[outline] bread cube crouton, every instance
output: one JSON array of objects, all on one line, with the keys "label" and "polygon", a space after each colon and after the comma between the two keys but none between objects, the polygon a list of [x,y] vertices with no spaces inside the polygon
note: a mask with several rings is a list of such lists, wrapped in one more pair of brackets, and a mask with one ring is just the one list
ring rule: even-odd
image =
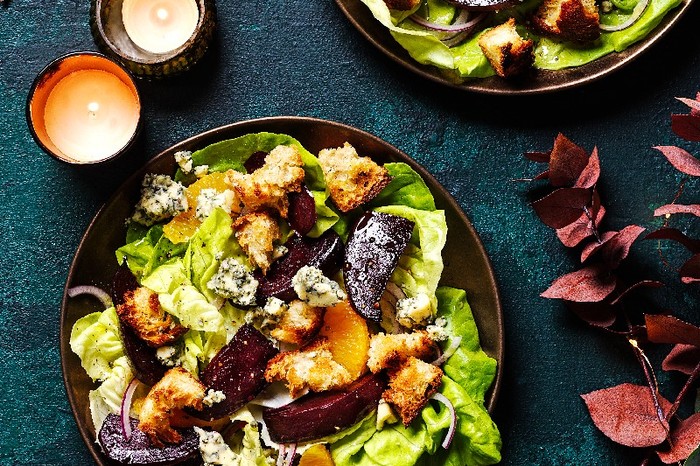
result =
[{"label": "bread cube crouton", "polygon": [[352,378],[348,371],[341,365],[333,360],[328,341],[324,338],[319,338],[302,350],[282,352],[269,361],[265,374],[265,378],[269,382],[283,380],[290,392],[291,396],[295,398],[303,394],[306,389],[317,392],[344,388],[352,382]]},{"label": "bread cube crouton", "polygon": [[287,193],[300,191],[305,175],[301,156],[295,147],[280,145],[275,148],[266,156],[264,165],[250,174],[246,174],[233,170],[227,172],[226,180],[234,189],[248,211],[260,210],[267,207],[277,211],[284,218],[288,217],[288,204]]},{"label": "bread cube crouton", "polygon": [[141,408],[138,428],[147,434],[154,445],[162,447],[164,442],[171,443],[180,443],[181,435],[171,427],[170,421],[175,409],[180,409],[188,407],[198,410],[203,409],[203,400],[206,390],[203,384],[182,367],[177,367],[167,371],[163,378],[152,387],[144,401]]},{"label": "bread cube crouton", "polygon": [[430,398],[440,387],[443,374],[443,369],[410,356],[400,367],[389,371],[389,388],[383,393],[382,398],[393,406],[399,415],[404,425],[408,426],[424,407]]},{"label": "bread cube crouton", "polygon": [[402,365],[405,361],[411,357],[422,359],[433,359],[437,357],[438,352],[438,348],[436,344],[425,330],[420,330],[412,333],[392,334],[388,334],[380,333],[372,336],[368,353],[368,360],[367,365],[372,373],[376,373],[384,369],[395,369]]},{"label": "bread cube crouton", "polygon": [[600,35],[600,24],[599,15],[595,0],[545,0],[540,6],[532,19],[533,24],[539,32],[568,41],[583,43],[596,40]]},{"label": "bread cube crouton", "polygon": [[273,261],[273,257],[275,249],[274,242],[281,238],[280,230],[277,221],[270,215],[266,212],[260,211],[246,214],[239,217],[233,222],[233,228],[235,232],[235,236],[243,250],[247,254],[250,264],[261,269],[263,274],[265,274]]},{"label": "bread cube crouton", "polygon": [[321,150],[318,156],[330,194],[331,199],[342,212],[347,212],[367,202],[376,196],[392,180],[386,169],[376,163],[368,157],[360,157],[353,146],[346,142],[343,147],[325,149]]},{"label": "bread cube crouton", "polygon": [[323,309],[309,305],[300,300],[293,300],[283,313],[276,326],[270,331],[270,335],[279,341],[293,344],[300,345],[306,342],[314,335],[318,332],[323,323]]},{"label": "bread cube crouton", "polygon": [[158,295],[149,288],[141,287],[125,292],[123,303],[117,306],[116,311],[121,321],[133,329],[137,336],[152,347],[158,347],[172,342],[189,330],[175,321],[172,316],[164,311],[160,305]]},{"label": "bread cube crouton", "polygon": [[522,38],[518,33],[515,27],[515,19],[511,17],[508,21],[485,32],[479,38],[478,43],[482,51],[498,75],[506,78],[515,76],[521,74],[532,66],[534,59],[533,51],[534,43],[532,40]]},{"label": "bread cube crouton", "polygon": [[407,10],[411,10],[416,7],[420,4],[421,0],[385,0],[386,5],[391,9],[398,10],[406,11]]}]

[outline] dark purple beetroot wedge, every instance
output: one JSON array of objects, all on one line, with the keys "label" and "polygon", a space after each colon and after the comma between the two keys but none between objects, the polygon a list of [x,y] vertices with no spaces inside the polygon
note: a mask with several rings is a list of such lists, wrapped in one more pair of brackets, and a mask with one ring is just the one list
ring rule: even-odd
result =
[{"label": "dark purple beetroot wedge", "polygon": [[412,234],[414,222],[399,216],[375,212],[367,212],[358,221],[351,232],[346,246],[344,266],[343,270],[346,289],[352,307],[361,315],[367,319],[379,322],[381,318],[381,309],[379,303],[389,280]]},{"label": "dark purple beetroot wedge", "polygon": [[114,305],[117,306],[124,302],[124,296],[127,291],[134,290],[140,286],[136,278],[128,267],[126,259],[117,270],[112,279],[112,285],[111,294]]},{"label": "dark purple beetroot wedge", "polygon": [[263,418],[273,441],[282,444],[294,443],[317,439],[329,435],[337,433],[341,429],[347,428],[358,422],[377,407],[380,398],[386,387],[386,383],[381,375],[368,374],[354,383],[345,391],[322,392],[306,395],[287,405],[277,408],[271,408],[263,410]]},{"label": "dark purple beetroot wedge", "polygon": [[292,192],[288,194],[289,204],[288,221],[291,227],[301,235],[306,235],[313,227],[317,219],[317,215],[315,207],[315,201],[313,195],[306,185],[302,185],[302,190],[299,192]]},{"label": "dark purple beetroot wedge", "polygon": [[153,385],[163,377],[168,368],[159,361],[156,356],[157,349],[149,346],[146,342],[140,339],[129,326],[120,321],[120,335],[125,351],[136,377],[142,382],[148,385]]},{"label": "dark purple beetroot wedge", "polygon": [[108,414],[99,432],[98,439],[104,453],[112,460],[120,464],[154,466],[162,466],[179,464],[199,457],[199,437],[192,428],[179,430],[183,440],[177,444],[167,444],[162,448],[152,445],[147,435],[137,428],[138,423],[136,419],[130,418],[132,434],[129,440],[124,437],[120,416],[113,414]]},{"label": "dark purple beetroot wedge", "polygon": [[301,267],[306,265],[316,267],[322,270],[326,276],[332,276],[339,270],[342,262],[344,246],[342,241],[335,231],[329,230],[318,238],[308,238],[296,234],[289,239],[285,245],[288,249],[288,253],[280,260],[275,262],[265,276],[259,273],[256,277],[259,282],[259,292],[263,298],[275,297],[287,302],[297,298],[292,285],[292,279]]},{"label": "dark purple beetroot wedge", "polygon": [[249,174],[260,168],[264,165],[266,156],[267,157],[268,153],[263,151],[259,151],[254,153],[244,162],[244,166],[246,170]]},{"label": "dark purple beetroot wedge", "polygon": [[193,414],[203,419],[214,420],[231,414],[256,397],[268,384],[264,377],[268,361],[279,352],[269,340],[251,325],[247,324],[241,327],[229,343],[214,357],[206,368],[201,373],[200,380],[207,388],[223,392],[226,398],[222,401]]}]

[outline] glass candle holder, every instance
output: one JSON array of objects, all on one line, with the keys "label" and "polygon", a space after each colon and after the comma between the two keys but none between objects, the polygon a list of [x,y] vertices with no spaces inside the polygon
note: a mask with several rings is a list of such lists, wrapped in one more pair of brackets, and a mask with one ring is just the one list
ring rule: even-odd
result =
[{"label": "glass candle holder", "polygon": [[33,83],[27,100],[26,115],[30,131],[38,145],[47,153],[60,161],[73,164],[94,164],[114,159],[126,151],[134,142],[140,126],[141,104],[139,95],[132,76],[120,65],[101,54],[92,52],[78,52],[57,58],[41,71]]},{"label": "glass candle holder", "polygon": [[120,62],[138,77],[151,78],[161,78],[181,73],[189,69],[204,55],[212,40],[216,25],[214,0],[92,0],[91,9],[91,29],[94,40],[102,52]]}]

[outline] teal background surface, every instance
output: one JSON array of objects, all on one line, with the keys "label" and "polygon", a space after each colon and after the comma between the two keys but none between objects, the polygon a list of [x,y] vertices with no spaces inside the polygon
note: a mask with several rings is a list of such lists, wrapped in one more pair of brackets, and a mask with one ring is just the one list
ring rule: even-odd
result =
[{"label": "teal background surface", "polygon": [[[642,456],[613,444],[592,425],[579,394],[629,381],[643,384],[643,376],[625,343],[584,326],[558,303],[538,297],[553,279],[576,268],[576,253],[565,250],[548,228],[541,224],[528,204],[530,186],[513,180],[536,175],[541,168],[521,157],[525,150],[548,150],[559,131],[589,150],[598,146],[603,170],[600,188],[608,213],[605,226],[613,230],[634,222],[651,229],[661,224],[651,216],[654,207],[671,201],[682,178],[651,147],[677,143],[698,155],[700,146],[682,141],[670,131],[670,113],[687,111],[674,97],[695,95],[700,88],[700,6],[696,1],[674,30],[633,63],[598,82],[561,93],[526,97],[498,97],[462,92],[417,78],[392,62],[361,37],[331,0],[240,2],[217,2],[219,27],[214,44],[200,63],[186,75],[162,81],[138,82],[143,104],[143,128],[135,147],[114,165],[93,169],[68,166],[48,157],[34,143],[25,124],[25,103],[32,80],[45,65],[58,56],[80,50],[96,50],[89,31],[89,2],[76,0],[6,0],[0,6],[0,336],[0,464],[87,465],[93,462],[79,435],[64,392],[58,349],[60,303],[68,269],[82,234],[99,208],[131,172],[172,144],[213,127],[250,118],[280,115],[312,116],[346,123],[377,135],[413,157],[435,175],[458,200],[479,233],[492,260],[503,298],[506,345],[505,376],[495,416],[504,437],[503,465],[637,465]],[[635,244],[630,261],[641,275],[666,280],[670,286],[654,295],[655,304],[700,323],[698,289],[679,285],[675,272],[662,264],[652,243]],[[666,397],[674,397],[683,379],[659,373]],[[696,183],[686,184],[685,200],[699,202]],[[688,225],[688,233],[700,236],[698,223]],[[679,248],[667,247],[672,257]]]}]

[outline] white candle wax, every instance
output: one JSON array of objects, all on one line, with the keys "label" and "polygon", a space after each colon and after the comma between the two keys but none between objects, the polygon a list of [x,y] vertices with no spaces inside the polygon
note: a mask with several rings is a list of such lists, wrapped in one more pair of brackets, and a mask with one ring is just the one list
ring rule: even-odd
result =
[{"label": "white candle wax", "polygon": [[194,33],[199,20],[199,9],[196,0],[124,0],[122,7],[122,20],[126,31],[131,40],[140,48],[149,52],[160,54],[169,52],[182,46]]},{"label": "white candle wax", "polygon": [[78,161],[95,161],[104,159],[115,154],[125,147],[134,135],[139,121],[140,107],[137,97],[129,87],[115,75],[103,70],[87,69],[72,72],[59,81],[51,91],[47,99],[44,114],[46,133],[55,146],[64,154]]}]

